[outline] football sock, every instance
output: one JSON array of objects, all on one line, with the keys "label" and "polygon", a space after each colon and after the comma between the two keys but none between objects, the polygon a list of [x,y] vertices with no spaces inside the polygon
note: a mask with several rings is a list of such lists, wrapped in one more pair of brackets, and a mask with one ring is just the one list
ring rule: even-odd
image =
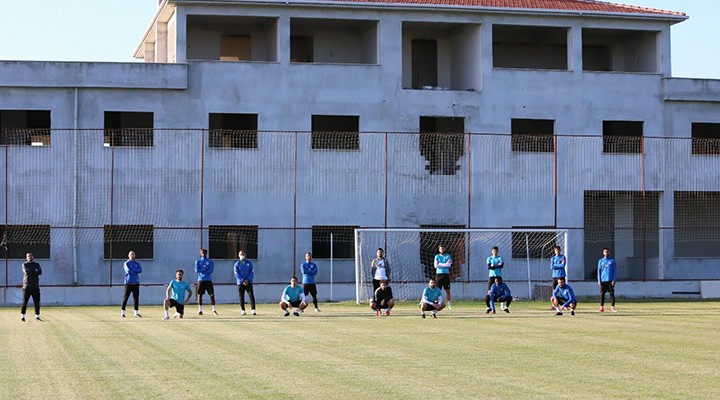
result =
[{"label": "football sock", "polygon": [[212,305],[212,311],[215,312],[216,310],[216,306],[214,305]]},{"label": "football sock", "polygon": [[200,308],[198,308],[199,312],[202,312],[202,305],[197,306]]}]

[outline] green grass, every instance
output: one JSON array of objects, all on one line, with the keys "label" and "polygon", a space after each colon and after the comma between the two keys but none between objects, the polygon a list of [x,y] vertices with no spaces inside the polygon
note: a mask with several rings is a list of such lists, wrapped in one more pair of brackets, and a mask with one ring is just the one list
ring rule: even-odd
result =
[{"label": "green grass", "polygon": [[20,322],[18,308],[0,308],[0,397],[11,399],[65,399],[132,398],[215,399],[244,398],[293,399],[469,399],[492,398],[519,399],[717,399],[720,393],[720,303],[663,301],[641,302],[621,301],[618,314],[595,312],[597,304],[581,303],[578,315],[556,317],[546,303],[514,302],[511,314],[486,315],[480,303],[453,303],[454,310],[441,312],[438,319],[420,319],[415,303],[398,306],[391,317],[375,317],[366,306],[347,303],[321,304],[322,313],[306,312],[299,317],[283,317],[277,305],[259,305],[258,316],[239,317],[239,305],[219,305],[220,316],[196,316],[196,306],[189,306],[185,320],[162,321],[160,306],[141,306],[142,319],[119,318],[119,307],[44,307],[42,323],[31,320]]}]

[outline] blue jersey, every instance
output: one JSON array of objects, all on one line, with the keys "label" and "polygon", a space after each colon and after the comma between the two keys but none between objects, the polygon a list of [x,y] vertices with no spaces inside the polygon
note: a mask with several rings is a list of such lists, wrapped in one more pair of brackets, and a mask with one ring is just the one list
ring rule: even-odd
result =
[{"label": "blue jersey", "polygon": [[561,254],[551,257],[550,261],[550,265],[552,272],[552,278],[566,277],[566,259],[564,255]]},{"label": "blue jersey", "polygon": [[557,299],[560,298],[565,299],[565,303],[560,306],[565,307],[572,303],[577,303],[577,300],[573,290],[569,285],[565,284],[562,288],[559,284],[553,292],[552,297]]},{"label": "blue jersey", "polygon": [[616,279],[616,262],[614,258],[610,257],[607,258],[603,257],[598,262],[598,282],[614,282]]},{"label": "blue jersey", "polygon": [[302,275],[302,284],[316,284],[316,276],[318,272],[318,267],[314,262],[310,261],[311,262],[306,262],[302,263],[300,267]]},{"label": "blue jersey", "polygon": [[195,261],[195,271],[198,275],[198,281],[212,281],[211,275],[214,271],[214,264],[212,260],[208,258],[200,258]]},{"label": "blue jersey", "polygon": [[504,263],[503,257],[499,255],[495,257],[491,256],[487,258],[488,270],[488,277],[502,277],[502,270]]},{"label": "blue jersey", "polygon": [[494,301],[499,298],[503,298],[506,299],[511,296],[511,292],[509,288],[506,283],[502,282],[498,286],[497,283],[493,284],[490,291],[490,295],[489,302],[491,310],[495,311]]},{"label": "blue jersey", "polygon": [[290,284],[283,290],[282,300],[290,302],[294,302],[302,299],[304,295],[303,287],[297,285],[293,288]]},{"label": "blue jersey", "polygon": [[254,275],[254,267],[251,261],[247,259],[243,261],[238,260],[234,266],[234,273],[237,281],[237,285],[241,285],[244,280],[248,280],[250,285],[253,283]]},{"label": "blue jersey", "polygon": [[181,304],[185,301],[185,292],[192,294],[192,290],[187,282],[183,281],[172,280],[169,284],[171,291],[169,298],[172,299]]},{"label": "blue jersey", "polygon": [[423,291],[422,298],[423,301],[427,301],[431,303],[433,303],[437,300],[439,300],[442,296],[442,291],[437,287],[436,287],[432,289],[430,287],[426,287]]},{"label": "blue jersey", "polygon": [[452,258],[450,254],[446,253],[437,254],[434,259],[434,265],[437,274],[449,274],[452,263]]},{"label": "blue jersey", "polygon": [[128,284],[132,285],[139,284],[139,275],[142,271],[142,268],[139,262],[129,259],[124,263],[125,279],[125,284]]}]

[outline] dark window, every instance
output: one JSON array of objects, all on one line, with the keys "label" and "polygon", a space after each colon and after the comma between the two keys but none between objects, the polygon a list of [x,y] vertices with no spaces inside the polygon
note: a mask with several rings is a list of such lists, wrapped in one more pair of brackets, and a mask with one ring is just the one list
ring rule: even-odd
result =
[{"label": "dark window", "polygon": [[494,68],[551,69],[568,70],[568,29],[563,27],[523,26],[515,25],[492,25],[492,46],[493,66]]},{"label": "dark window", "polygon": [[254,225],[240,225],[236,226],[209,226],[209,257],[216,259],[237,259],[240,250],[244,250],[247,258],[254,259],[258,259],[258,226]]},{"label": "dark window", "polygon": [[312,226],[312,250],[313,258],[320,259],[329,259],[331,256],[331,234],[332,236],[332,255],[334,259],[350,259],[355,257],[354,231],[358,226]]},{"label": "dark window", "polygon": [[105,111],[104,134],[104,146],[122,146],[149,147],[153,146],[153,112],[125,112]]},{"label": "dark window", "polygon": [[538,259],[548,259],[554,255],[553,248],[557,243],[557,234],[554,232],[539,232],[531,231],[534,229],[547,229],[553,227],[512,227],[522,229],[526,228],[531,229],[526,232],[512,232],[512,258],[519,258],[523,259],[527,257],[529,252],[529,258]]},{"label": "dark window", "polygon": [[459,159],[464,155],[464,118],[460,117],[420,117],[420,152],[426,160],[426,168],[431,174],[444,175],[455,175],[460,168],[458,164]]},{"label": "dark window", "polygon": [[314,62],[313,51],[313,37],[309,36],[291,36],[290,41],[290,58],[291,62]]},{"label": "dark window", "polygon": [[675,227],[674,238],[675,257],[711,257],[716,258],[720,257],[720,192],[701,192],[679,191],[674,193],[674,221]]},{"label": "dark window", "polygon": [[0,143],[11,145],[26,145],[39,146],[50,145],[50,132],[51,124],[50,111],[42,110],[0,110]]},{"label": "dark window", "polygon": [[603,121],[603,153],[641,153],[643,130],[643,121]]},{"label": "dark window", "polygon": [[252,59],[251,44],[251,37],[243,35],[221,35],[220,40],[220,61],[248,61]]},{"label": "dark window", "polygon": [[[426,279],[435,277],[436,271],[434,267],[434,257],[438,252],[438,248],[441,244],[445,246],[445,252],[449,254],[453,260],[452,267],[450,271],[451,280],[456,280],[461,274],[463,268],[459,267],[465,263],[466,245],[466,233],[462,232],[434,232],[420,231],[420,258],[424,273]],[[464,225],[421,225],[420,229],[465,229]]]},{"label": "dark window", "polygon": [[3,238],[1,244],[2,250],[7,258],[14,259],[25,259],[27,253],[32,253],[36,259],[50,259],[50,225],[10,225],[5,227]]},{"label": "dark window", "polygon": [[154,258],[154,231],[152,225],[104,225],[104,259],[126,259],[130,251],[134,251],[138,259],[150,259]]},{"label": "dark window", "polygon": [[692,123],[692,154],[699,154],[720,155],[720,123]]},{"label": "dark window", "polygon": [[318,115],[312,115],[312,149],[359,150],[359,116]]},{"label": "dark window", "polygon": [[548,152],[552,153],[554,150],[554,120],[534,119],[511,119],[511,143],[512,151],[517,152]]},{"label": "dark window", "polygon": [[257,126],[258,114],[241,114],[211,113],[209,116],[209,147],[220,148],[258,148]]},{"label": "dark window", "polygon": [[420,89],[424,87],[432,88],[438,86],[438,79],[437,66],[438,62],[437,55],[437,41],[429,39],[413,39],[411,42],[411,58],[412,88],[416,89]]}]

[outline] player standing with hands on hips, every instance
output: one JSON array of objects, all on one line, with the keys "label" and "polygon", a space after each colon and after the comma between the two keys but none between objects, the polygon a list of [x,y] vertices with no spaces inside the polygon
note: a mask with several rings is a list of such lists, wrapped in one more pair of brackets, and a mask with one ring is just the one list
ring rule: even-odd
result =
[{"label": "player standing with hands on hips", "polygon": [[601,295],[599,312],[604,312],[605,296],[606,292],[610,294],[611,306],[611,312],[617,312],[615,305],[615,289],[614,291],[616,276],[616,271],[617,265],[615,259],[611,257],[609,248],[603,248],[603,257],[598,262],[598,284],[600,288]]},{"label": "player standing with hands on hips", "polygon": [[205,292],[207,292],[210,298],[212,307],[212,312],[214,315],[218,315],[216,309],[213,283],[211,276],[214,271],[214,263],[211,259],[207,257],[207,249],[203,248],[200,250],[201,257],[195,261],[195,271],[198,275],[197,292],[198,307],[199,307],[198,315],[203,315],[202,306],[202,298]]},{"label": "player standing with hands on hips", "polygon": [[315,308],[315,312],[320,312],[317,299],[316,276],[318,272],[318,268],[316,264],[312,260],[312,254],[308,251],[305,256],[305,262],[301,264],[302,281],[304,293],[305,297],[310,293],[313,297],[313,303]]},{"label": "player standing with hands on hips", "polygon": [[434,261],[434,265],[436,272],[435,282],[440,290],[445,289],[447,300],[447,306],[449,310],[452,310],[451,303],[450,271],[452,264],[452,259],[451,255],[445,252],[445,246],[441,244],[438,247],[439,254],[435,255]]}]

